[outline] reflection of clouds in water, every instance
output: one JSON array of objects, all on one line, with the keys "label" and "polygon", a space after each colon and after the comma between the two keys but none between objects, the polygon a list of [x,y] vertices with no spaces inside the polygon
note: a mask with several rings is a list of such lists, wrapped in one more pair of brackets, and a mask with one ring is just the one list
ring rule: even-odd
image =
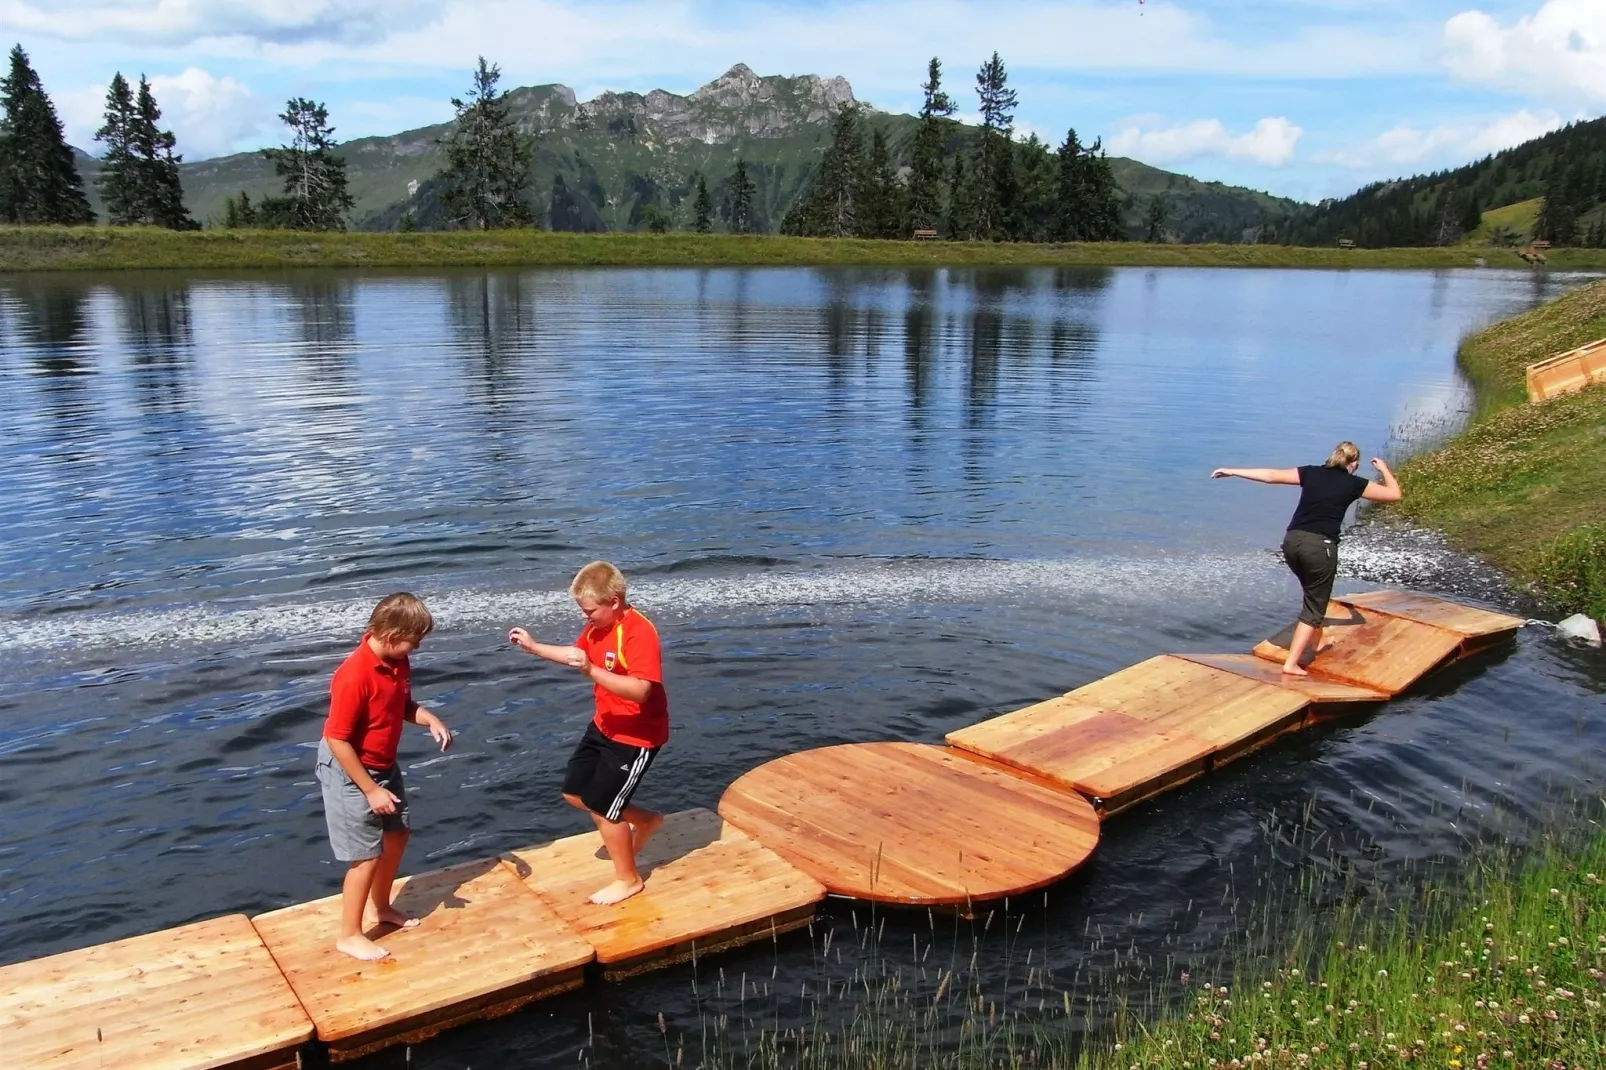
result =
[{"label": "reflection of clouds in water", "polygon": [[[1093,558],[1064,561],[946,561],[908,560],[820,570],[776,570],[716,576],[655,578],[632,584],[631,598],[651,613],[681,617],[721,610],[749,614],[795,607],[860,607],[866,609],[937,603],[1002,604],[1054,600],[1068,606],[1219,601],[1226,592],[1265,586],[1281,567],[1257,552],[1153,559]],[[204,604],[163,610],[52,616],[12,621],[0,637],[0,650],[82,649],[176,644],[213,646],[280,637],[311,639],[348,636],[361,630],[374,602],[365,597],[234,608]],[[565,590],[435,590],[418,586],[442,629],[528,624],[572,628],[577,617]]]}]

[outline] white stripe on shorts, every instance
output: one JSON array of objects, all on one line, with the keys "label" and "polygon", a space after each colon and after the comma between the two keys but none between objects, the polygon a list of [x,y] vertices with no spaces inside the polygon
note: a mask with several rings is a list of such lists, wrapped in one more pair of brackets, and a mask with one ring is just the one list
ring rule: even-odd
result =
[{"label": "white stripe on shorts", "polygon": [[627,780],[606,811],[605,816],[609,821],[618,821],[635,786],[639,780],[652,756],[651,749],[641,748],[632,764]]}]

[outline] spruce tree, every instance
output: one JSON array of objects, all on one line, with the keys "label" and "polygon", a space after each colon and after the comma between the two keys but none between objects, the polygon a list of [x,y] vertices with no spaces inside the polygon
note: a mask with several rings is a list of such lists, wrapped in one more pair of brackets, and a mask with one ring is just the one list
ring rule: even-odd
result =
[{"label": "spruce tree", "polygon": [[941,61],[934,56],[928,64],[928,79],[922,86],[924,98],[912,147],[908,188],[908,222],[912,228],[935,229],[942,220],[942,187],[944,180],[944,147],[948,118],[955,110],[954,102],[941,88]]},{"label": "spruce tree", "polygon": [[198,227],[184,207],[180,170],[181,156],[175,155],[176,137],[169,131],[161,130],[158,125],[161,115],[147,79],[142,75],[137,96],[131,142],[137,162],[139,222],[171,229],[192,229]]},{"label": "spruce tree", "polygon": [[841,104],[833,121],[832,141],[823,158],[812,185],[792,219],[793,232],[812,236],[851,237],[857,232],[857,196],[860,184],[862,144],[858,107],[853,101]]},{"label": "spruce tree", "polygon": [[870,149],[863,162],[856,199],[858,208],[856,221],[858,236],[867,238],[891,239],[903,236],[903,193],[882,130],[878,127],[873,130]]},{"label": "spruce tree", "polygon": [[20,44],[11,49],[9,74],[0,79],[0,100],[5,116],[4,145],[0,157],[0,181],[7,221],[22,224],[90,224],[95,218],[86,198],[71,149],[65,142],[60,120]]},{"label": "spruce tree", "polygon": [[137,117],[133,92],[119,71],[114,76],[108,88],[104,124],[94,135],[105,147],[96,181],[111,225],[131,225],[143,222],[140,210],[139,163],[133,148],[133,132]]},{"label": "spruce tree", "polygon": [[1098,139],[1084,152],[1084,168],[1083,201],[1085,213],[1083,240],[1094,241],[1119,241],[1124,239],[1120,210],[1120,192],[1102,145],[1102,139]]},{"label": "spruce tree", "polygon": [[1056,160],[1046,145],[1034,133],[1018,146],[1018,161],[1021,180],[1021,206],[1022,224],[1018,237],[1022,240],[1036,242],[1050,240],[1055,212],[1056,188]]},{"label": "spruce tree", "polygon": [[750,233],[754,228],[753,212],[756,187],[748,172],[747,166],[744,160],[738,159],[730,186],[730,222],[732,231],[738,233]]},{"label": "spruce tree", "polygon": [[973,192],[972,223],[976,236],[985,239],[1000,239],[1008,236],[1004,231],[1009,221],[1006,217],[1016,206],[1004,202],[1013,194],[1014,170],[1010,159],[1014,108],[1017,103],[1015,92],[1007,88],[1007,71],[996,50],[977,72],[976,85],[982,122],[971,183]]},{"label": "spruce tree", "polygon": [[1164,230],[1167,212],[1164,202],[1160,195],[1155,194],[1151,198],[1145,221],[1146,229],[1145,241],[1152,244],[1164,241]]},{"label": "spruce tree", "polygon": [[713,204],[703,175],[699,173],[697,183],[697,191],[694,203],[694,230],[698,233],[709,233],[712,229]]},{"label": "spruce tree", "polygon": [[1087,240],[1087,225],[1088,207],[1086,201],[1085,177],[1086,163],[1084,151],[1073,127],[1056,152],[1056,180],[1055,209],[1051,230],[1052,240],[1063,242]]},{"label": "spruce tree", "polygon": [[528,226],[534,221],[527,199],[532,147],[519,133],[510,114],[506,92],[497,92],[500,69],[480,56],[468,99],[451,98],[457,115],[450,133],[442,141],[447,163],[438,176],[443,183],[441,203],[447,217],[458,226],[484,230]]},{"label": "spruce tree", "polygon": [[263,203],[264,222],[279,224],[289,229],[324,231],[344,231],[344,213],[355,204],[347,189],[345,161],[334,154],[335,142],[325,105],[305,98],[291,98],[279,119],[292,129],[290,144],[274,149],[263,150],[263,155],[274,163],[276,174],[283,179],[284,197]]},{"label": "spruce tree", "polygon": [[230,229],[249,228],[258,226],[260,222],[256,207],[252,205],[248,194],[244,191],[240,191],[237,198],[229,198],[225,203],[225,214],[224,227]]},{"label": "spruce tree", "polygon": [[945,229],[950,240],[962,240],[972,237],[972,218],[970,212],[970,185],[964,166],[962,154],[955,154],[949,177],[946,220]]}]

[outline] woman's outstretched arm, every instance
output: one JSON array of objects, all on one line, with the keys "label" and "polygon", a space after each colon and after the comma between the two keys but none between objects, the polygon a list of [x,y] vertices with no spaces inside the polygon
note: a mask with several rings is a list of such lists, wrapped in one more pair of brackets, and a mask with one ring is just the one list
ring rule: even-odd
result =
[{"label": "woman's outstretched arm", "polygon": [[1373,458],[1370,463],[1377,471],[1380,477],[1378,482],[1369,482],[1363,493],[1363,497],[1368,501],[1383,502],[1395,502],[1401,500],[1402,492],[1396,479],[1386,462],[1379,458]]},{"label": "woman's outstretched arm", "polygon": [[1211,474],[1211,478],[1237,477],[1270,484],[1282,484],[1299,485],[1300,481],[1297,468],[1217,468]]}]

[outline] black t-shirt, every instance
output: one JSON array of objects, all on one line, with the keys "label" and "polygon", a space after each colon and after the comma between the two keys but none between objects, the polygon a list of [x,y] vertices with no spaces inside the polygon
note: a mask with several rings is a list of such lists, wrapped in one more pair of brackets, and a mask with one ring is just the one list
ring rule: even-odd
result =
[{"label": "black t-shirt", "polygon": [[1335,539],[1339,537],[1341,524],[1348,507],[1362,496],[1370,481],[1344,469],[1321,466],[1302,466],[1297,469],[1302,489],[1301,498],[1287,529],[1307,531]]}]

